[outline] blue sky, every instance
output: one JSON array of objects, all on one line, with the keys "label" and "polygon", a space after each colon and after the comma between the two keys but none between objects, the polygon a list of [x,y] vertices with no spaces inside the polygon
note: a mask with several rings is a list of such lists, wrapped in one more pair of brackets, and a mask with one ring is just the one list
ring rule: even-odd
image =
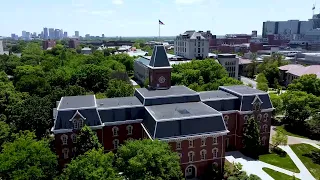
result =
[{"label": "blue sky", "polygon": [[[1,7],[0,16],[0,36],[9,36],[12,32],[21,35],[22,30],[40,33],[43,27],[50,27],[62,29],[73,36],[75,30],[79,30],[82,36],[88,33],[92,35],[100,35],[103,33],[107,36],[158,36],[158,19],[165,23],[161,28],[161,35],[166,36],[173,36],[188,30],[211,30],[214,34],[221,35],[229,33],[249,33],[254,29],[258,30],[258,34],[261,34],[262,22],[268,20],[282,20],[295,19],[306,20],[312,16],[312,5],[316,2],[313,0],[212,0],[90,0],[0,0]],[[320,6],[319,2],[315,12],[319,12]]]}]

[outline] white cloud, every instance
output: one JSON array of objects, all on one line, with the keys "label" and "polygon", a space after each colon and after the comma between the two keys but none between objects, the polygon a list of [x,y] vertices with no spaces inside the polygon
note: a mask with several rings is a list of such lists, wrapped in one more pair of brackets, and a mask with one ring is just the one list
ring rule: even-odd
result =
[{"label": "white cloud", "polygon": [[176,5],[177,4],[181,4],[188,5],[197,3],[201,3],[205,0],[175,0]]},{"label": "white cloud", "polygon": [[122,0],[112,0],[112,3],[117,5],[121,5],[125,2]]},{"label": "white cloud", "polygon": [[110,15],[114,13],[114,11],[112,10],[108,10],[106,11],[91,11],[90,13],[94,15],[99,15],[103,16],[106,15]]}]

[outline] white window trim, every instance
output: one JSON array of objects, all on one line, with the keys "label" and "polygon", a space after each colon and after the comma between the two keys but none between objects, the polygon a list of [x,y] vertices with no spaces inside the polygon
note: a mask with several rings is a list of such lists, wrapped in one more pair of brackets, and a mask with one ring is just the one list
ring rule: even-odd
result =
[{"label": "white window trim", "polygon": [[[200,151],[200,154],[201,160],[206,160],[207,158],[207,151],[204,149]],[[202,156],[203,155],[205,156]],[[203,159],[203,157],[204,157],[204,158]]]},{"label": "white window trim", "polygon": [[268,115],[269,117],[268,113],[265,113],[264,116],[264,120],[263,120],[265,123],[268,119]]},{"label": "white window trim", "polygon": [[113,141],[114,149],[118,149],[119,147],[119,140],[118,139],[114,139]]},{"label": "white window trim", "polygon": [[262,127],[263,133],[266,133],[267,131],[268,125],[266,124],[265,123]]},{"label": "white window trim", "polygon": [[228,127],[229,118],[231,118],[227,115],[224,116],[225,125]]},{"label": "white window trim", "polygon": [[77,143],[77,135],[76,134],[72,134],[71,137],[73,143]]},{"label": "white window trim", "polygon": [[258,114],[257,118],[260,122],[262,119],[262,115],[260,114]]},{"label": "white window trim", "polygon": [[[189,148],[194,148],[194,140],[192,139],[193,140],[189,140],[188,144],[189,143]],[[190,143],[191,141],[192,143]],[[191,144],[191,147],[190,145]]]},{"label": "white window trim", "polygon": [[115,125],[112,129],[113,135],[113,137],[117,137],[118,135],[119,128],[116,126]]},{"label": "white window trim", "polygon": [[127,131],[127,135],[132,135],[133,127],[132,125],[129,125],[126,127]]},{"label": "white window trim", "polygon": [[212,143],[214,144],[212,145],[218,145],[218,137],[213,137]]},{"label": "white window trim", "polygon": [[264,136],[263,136],[261,140],[262,140],[261,144],[264,146],[265,146],[265,142],[267,138]]},{"label": "white window trim", "polygon": [[[193,151],[189,151],[191,152],[188,152],[188,160],[189,162],[193,162],[194,161],[194,157],[195,153]],[[192,157],[193,158],[190,158],[190,154]]]},{"label": "white window trim", "polygon": [[[177,141],[176,144],[176,148],[177,150],[181,150],[181,146],[182,142],[181,141]],[[179,144],[179,145],[178,146],[178,144]]]},{"label": "white window trim", "polygon": [[68,135],[65,134],[61,135],[62,146],[63,145],[67,145],[68,143]]},{"label": "white window trim", "polygon": [[62,150],[63,156],[64,159],[68,159],[69,157],[69,149],[67,148],[65,148]]},{"label": "white window trim", "polygon": [[[212,149],[213,159],[218,158],[218,152],[219,152],[218,148],[214,148]],[[216,149],[216,153],[215,151]]]},{"label": "white window trim", "polygon": [[[201,138],[201,147],[205,147],[206,145],[206,138]],[[204,143],[203,144],[203,142],[204,142]]]},{"label": "white window trim", "polygon": [[244,124],[246,124],[249,119],[249,117],[250,116],[246,115],[244,117]]}]

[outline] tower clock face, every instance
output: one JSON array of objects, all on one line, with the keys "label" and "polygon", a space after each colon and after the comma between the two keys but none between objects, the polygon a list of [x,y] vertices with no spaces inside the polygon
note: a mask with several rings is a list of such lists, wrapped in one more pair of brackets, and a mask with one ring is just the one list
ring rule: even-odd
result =
[{"label": "tower clock face", "polygon": [[162,77],[159,77],[158,81],[160,81],[158,82],[162,84],[163,82],[164,84],[166,80],[164,76],[160,76]]}]

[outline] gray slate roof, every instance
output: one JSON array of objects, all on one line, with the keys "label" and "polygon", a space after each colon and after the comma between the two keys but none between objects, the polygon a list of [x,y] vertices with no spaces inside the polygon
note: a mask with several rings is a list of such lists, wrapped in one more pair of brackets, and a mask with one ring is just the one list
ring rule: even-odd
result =
[{"label": "gray slate roof", "polygon": [[[253,107],[253,104],[252,104],[256,96],[243,96],[242,100],[241,104],[242,102],[241,109],[239,110],[244,111],[252,111]],[[265,95],[256,95],[260,98],[261,102],[262,100],[261,109],[268,109],[273,108],[271,101],[268,94],[263,94]]]},{"label": "gray slate roof", "polygon": [[112,98],[98,99],[96,100],[98,108],[99,109],[104,109],[109,108],[107,109],[117,108],[121,108],[133,106],[139,106],[143,107],[142,103],[140,101],[137,97],[133,96],[131,97],[126,97],[116,98]]},{"label": "gray slate roof", "polygon": [[93,95],[88,95],[84,96],[73,96],[63,97],[60,102],[60,106],[59,106],[58,110],[69,109],[89,108],[94,108],[96,104],[95,103],[95,96]]},{"label": "gray slate roof", "polygon": [[219,90],[223,90],[232,94],[237,95],[243,96],[247,95],[251,95],[252,97],[252,95],[261,94],[267,94],[267,92],[252,88],[247,86],[241,85],[236,85],[232,86],[221,86],[220,85]]},{"label": "gray slate roof", "polygon": [[166,51],[164,47],[165,46],[161,46],[157,45],[155,47],[154,45],[153,53],[150,61],[149,66],[154,67],[169,67],[171,68],[167,55]]},{"label": "gray slate roof", "polygon": [[216,90],[218,91],[204,91],[199,93],[200,95],[201,101],[210,101],[214,100],[231,99],[238,99],[238,97],[226,92],[221,90]]},{"label": "gray slate roof", "polygon": [[200,101],[200,97],[198,93],[184,86],[172,86],[171,88],[164,90],[151,90],[144,88],[140,88],[136,89],[135,94],[136,97],[146,106],[156,105],[167,104],[179,103],[194,102],[198,102]]}]

